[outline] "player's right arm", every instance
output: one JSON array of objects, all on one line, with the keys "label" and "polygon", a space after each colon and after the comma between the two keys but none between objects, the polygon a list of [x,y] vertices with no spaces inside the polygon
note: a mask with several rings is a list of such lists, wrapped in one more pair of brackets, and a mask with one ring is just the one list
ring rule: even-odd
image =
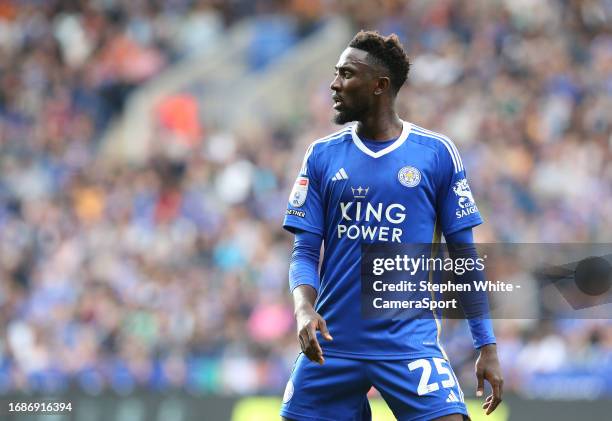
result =
[{"label": "player's right arm", "polygon": [[289,272],[289,283],[294,303],[294,312],[297,324],[297,334],[301,349],[310,360],[323,364],[324,359],[322,350],[317,338],[316,331],[320,331],[324,339],[331,340],[325,321],[315,310],[315,304],[319,289],[319,276],[318,272],[319,258],[323,235],[324,219],[321,180],[320,173],[317,168],[314,148],[318,142],[314,142],[307,150],[299,174],[289,197],[286,215],[282,227],[295,234],[295,240]]},{"label": "player's right arm", "polygon": [[318,265],[320,248],[322,240],[320,235],[304,231],[296,231],[295,241],[291,261],[289,273],[289,282],[293,297],[297,329],[297,336],[302,350],[309,359],[320,364],[324,363],[323,352],[317,339],[316,330],[320,331],[324,339],[332,340],[325,321],[314,309],[319,287]]},{"label": "player's right arm", "polygon": [[314,310],[314,303],[316,299],[316,291],[311,287],[307,285],[302,285],[293,290],[293,296],[297,329],[297,334],[301,349],[310,360],[322,364],[325,362],[321,347],[317,339],[316,330],[320,331],[324,339],[329,340],[333,340],[327,328],[325,320]]}]

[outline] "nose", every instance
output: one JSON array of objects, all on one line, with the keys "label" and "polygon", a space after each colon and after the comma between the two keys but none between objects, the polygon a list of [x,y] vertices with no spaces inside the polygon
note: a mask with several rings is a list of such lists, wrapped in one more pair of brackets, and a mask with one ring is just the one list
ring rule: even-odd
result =
[{"label": "nose", "polygon": [[330,85],[330,89],[333,91],[337,92],[340,90],[340,86],[339,77],[337,74],[332,81]]}]

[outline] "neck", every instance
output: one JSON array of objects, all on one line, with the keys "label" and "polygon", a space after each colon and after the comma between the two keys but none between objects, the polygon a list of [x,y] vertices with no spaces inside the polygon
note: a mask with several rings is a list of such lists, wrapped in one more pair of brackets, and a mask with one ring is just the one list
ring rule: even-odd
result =
[{"label": "neck", "polygon": [[399,137],[403,129],[403,123],[394,110],[381,111],[377,112],[370,112],[367,117],[357,123],[356,131],[358,135],[371,140],[379,141],[383,141]]}]

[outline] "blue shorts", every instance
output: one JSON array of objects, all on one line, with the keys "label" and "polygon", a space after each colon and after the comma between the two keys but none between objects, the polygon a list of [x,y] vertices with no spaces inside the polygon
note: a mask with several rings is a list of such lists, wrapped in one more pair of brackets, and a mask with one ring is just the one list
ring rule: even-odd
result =
[{"label": "blue shorts", "polygon": [[411,360],[358,360],[327,356],[324,364],[320,365],[311,361],[301,353],[296,362],[286,388],[280,413],[284,417],[296,421],[371,421],[371,415],[367,394],[372,385],[379,391],[398,421],[427,421],[450,414],[462,414],[467,418],[467,413],[463,393],[447,360],[440,358],[431,357]]}]

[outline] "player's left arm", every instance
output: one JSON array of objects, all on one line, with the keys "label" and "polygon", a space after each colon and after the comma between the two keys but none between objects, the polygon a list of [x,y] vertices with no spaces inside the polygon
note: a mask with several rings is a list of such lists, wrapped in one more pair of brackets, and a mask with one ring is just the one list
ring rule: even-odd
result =
[{"label": "player's left arm", "polygon": [[[503,377],[497,353],[496,341],[490,317],[487,293],[483,291],[459,292],[459,299],[471,330],[474,344],[480,353],[475,366],[477,381],[476,397],[484,396],[484,380],[489,381],[493,392],[486,398],[482,407],[486,410],[487,415],[494,411],[502,400],[503,390]],[[473,240],[472,228],[466,228],[449,235],[445,236],[452,259],[477,259],[478,255]],[[456,275],[456,282],[464,284],[485,280],[483,272],[475,270],[466,272],[462,275]]]},{"label": "player's left arm", "polygon": [[492,388],[492,394],[486,397],[485,401],[481,407],[486,410],[486,415],[492,413],[502,401],[503,389],[503,378],[497,352],[496,344],[487,344],[480,348],[480,354],[476,362],[475,368],[478,383],[476,395],[481,398],[484,394],[484,380],[486,379],[490,384]]},{"label": "player's left arm", "polygon": [[[454,144],[449,138],[439,135],[437,170],[437,217],[453,258],[479,258],[473,242],[472,228],[483,222],[467,179],[467,175],[459,152]],[[489,313],[487,292],[466,292],[458,295],[471,331],[475,346],[480,352],[476,365],[476,374],[478,381],[477,394],[480,398],[484,393],[484,379],[491,384],[493,393],[486,398],[483,407],[488,415],[493,412],[502,400],[503,382],[496,346],[496,342]],[[466,272],[463,276],[481,276],[484,281],[484,274],[480,271]],[[459,279],[455,278],[457,282],[468,283],[474,279]]]}]

